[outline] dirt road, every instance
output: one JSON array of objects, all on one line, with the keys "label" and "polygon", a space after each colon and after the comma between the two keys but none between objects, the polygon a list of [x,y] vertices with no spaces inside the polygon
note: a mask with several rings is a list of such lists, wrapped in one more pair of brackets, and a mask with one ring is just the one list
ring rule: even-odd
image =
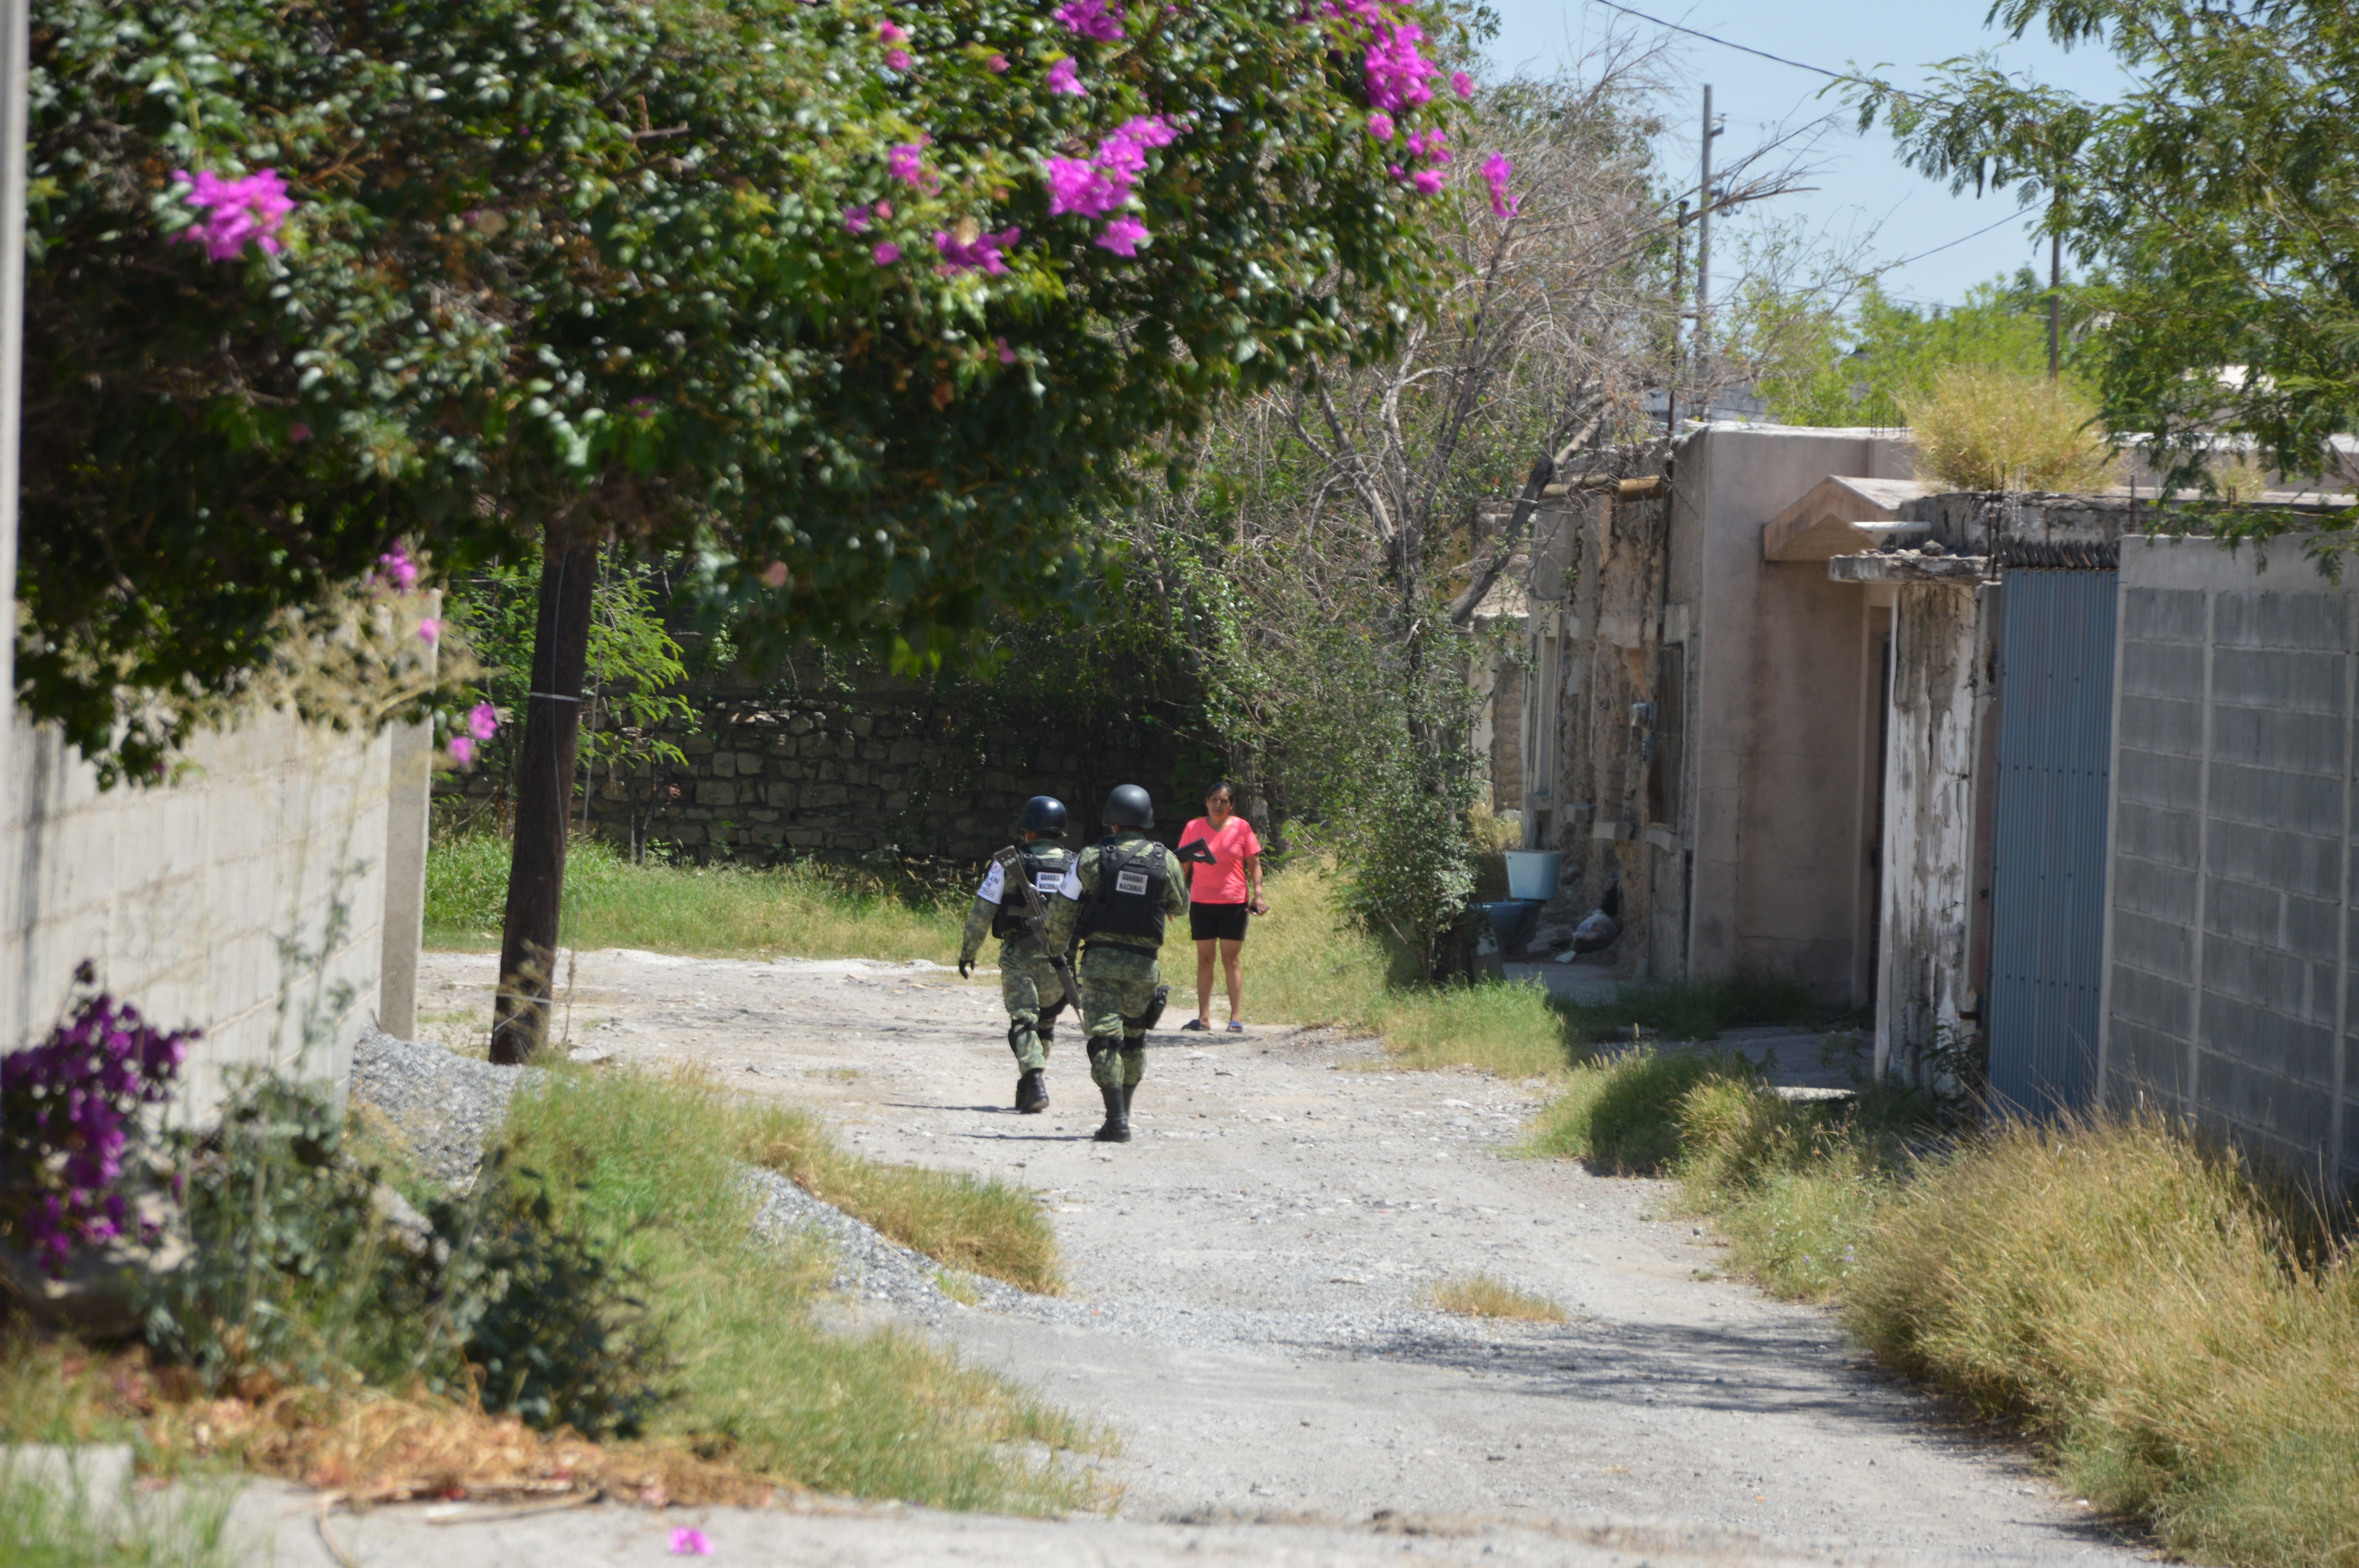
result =
[{"label": "dirt road", "polygon": [[[907,1513],[769,1525],[721,1518],[713,1537],[769,1542],[799,1562],[1401,1561],[1410,1559],[1578,1562],[1669,1560],[2034,1563],[2130,1561],[2135,1555],[2010,1453],[1957,1431],[1938,1408],[1865,1368],[1823,1312],[1774,1303],[1716,1274],[1721,1254],[1690,1224],[1668,1214],[1666,1186],[1502,1156],[1533,1106],[1533,1087],[1466,1073],[1387,1073],[1373,1046],[1261,1027],[1244,1036],[1156,1033],[1129,1146],[1091,1143],[1099,1110],[1075,1042],[1060,1041],[1050,1065],[1051,1113],[1018,1118],[995,988],[921,965],[693,961],[628,952],[582,955],[571,1033],[581,1054],[703,1064],[751,1093],[780,1094],[821,1108],[867,1152],[1008,1177],[1048,1194],[1066,1254],[1071,1293],[1001,1311],[936,1311],[934,1331],[1121,1432],[1119,1517],[1083,1524],[935,1521]],[[1479,1268],[1561,1303],[1564,1325],[1503,1325],[1428,1311],[1420,1292],[1444,1274]],[[421,1011],[455,1034],[489,1009],[490,957],[429,954],[421,975]],[[662,1521],[592,1509],[566,1551],[625,1561]],[[422,1527],[389,1513],[358,1527],[362,1559],[397,1562]],[[1450,1522],[1456,1534],[1378,1535],[1405,1519]],[[1645,1522],[1641,1536],[1600,1535],[1603,1520]]]}]

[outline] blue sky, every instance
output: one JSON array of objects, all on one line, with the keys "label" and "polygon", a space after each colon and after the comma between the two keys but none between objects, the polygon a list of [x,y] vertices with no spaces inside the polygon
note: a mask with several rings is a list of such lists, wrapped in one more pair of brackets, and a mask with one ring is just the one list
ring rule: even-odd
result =
[{"label": "blue sky", "polygon": [[[1670,58],[1679,78],[1664,106],[1675,127],[1663,142],[1664,160],[1684,169],[1695,168],[1701,86],[1709,81],[1728,131],[1715,146],[1716,163],[1832,111],[1839,120],[1810,154],[1818,189],[1765,204],[1777,218],[1798,220],[1838,243],[1874,232],[1872,254],[1878,265],[1905,262],[1883,276],[1888,292],[1919,302],[1954,302],[1970,286],[2031,263],[2045,270],[2046,246],[2029,238],[2026,222],[2006,220],[2015,210],[2013,196],[1961,196],[1900,165],[1882,127],[1862,138],[1834,96],[1817,98],[1823,76],[1676,34]],[[2125,80],[2103,49],[2060,50],[2038,33],[2016,43],[1983,25],[1985,0],[1624,0],[1640,11],[1725,39],[1832,70],[1883,66],[1882,76],[1904,82],[1922,82],[1927,63],[1995,47],[2009,68],[2089,96],[2113,97]],[[1498,71],[1540,74],[1576,61],[1610,29],[1649,38],[1660,31],[1587,0],[1488,0],[1504,24],[1490,51]],[[1715,276],[1726,277],[1723,243],[1715,228]]]}]

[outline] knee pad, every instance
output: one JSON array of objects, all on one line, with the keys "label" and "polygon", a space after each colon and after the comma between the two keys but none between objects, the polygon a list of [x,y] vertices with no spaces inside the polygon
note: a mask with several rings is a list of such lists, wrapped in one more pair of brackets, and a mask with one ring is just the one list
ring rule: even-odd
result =
[{"label": "knee pad", "polygon": [[1021,1052],[1022,1035],[1027,1033],[1045,1033],[1036,1031],[1035,1026],[1024,1019],[1018,1018],[1010,1022],[1007,1031],[1007,1040],[1012,1051]]},{"label": "knee pad", "polygon": [[1135,1035],[1142,1035],[1158,1022],[1168,1004],[1169,986],[1159,985],[1154,989],[1147,1008],[1137,1018],[1125,1018],[1125,1030]]},{"label": "knee pad", "polygon": [[1045,1000],[1039,1010],[1038,1027],[1044,1034],[1051,1028],[1059,1013],[1068,1005],[1061,994],[1058,994],[1053,1000]]}]

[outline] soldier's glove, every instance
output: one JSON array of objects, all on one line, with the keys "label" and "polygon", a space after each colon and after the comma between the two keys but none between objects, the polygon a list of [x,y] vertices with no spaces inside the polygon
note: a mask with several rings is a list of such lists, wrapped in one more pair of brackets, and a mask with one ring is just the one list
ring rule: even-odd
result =
[{"label": "soldier's glove", "polygon": [[957,966],[959,974],[962,979],[970,977],[973,960],[969,958],[962,957]]}]

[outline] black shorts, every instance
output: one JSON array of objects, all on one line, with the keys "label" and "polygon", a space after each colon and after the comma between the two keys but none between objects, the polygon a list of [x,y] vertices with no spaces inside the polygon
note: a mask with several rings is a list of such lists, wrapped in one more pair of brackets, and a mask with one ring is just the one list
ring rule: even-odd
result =
[{"label": "black shorts", "polygon": [[1201,941],[1218,939],[1241,942],[1245,937],[1249,905],[1244,903],[1190,903],[1190,922],[1192,940]]}]

